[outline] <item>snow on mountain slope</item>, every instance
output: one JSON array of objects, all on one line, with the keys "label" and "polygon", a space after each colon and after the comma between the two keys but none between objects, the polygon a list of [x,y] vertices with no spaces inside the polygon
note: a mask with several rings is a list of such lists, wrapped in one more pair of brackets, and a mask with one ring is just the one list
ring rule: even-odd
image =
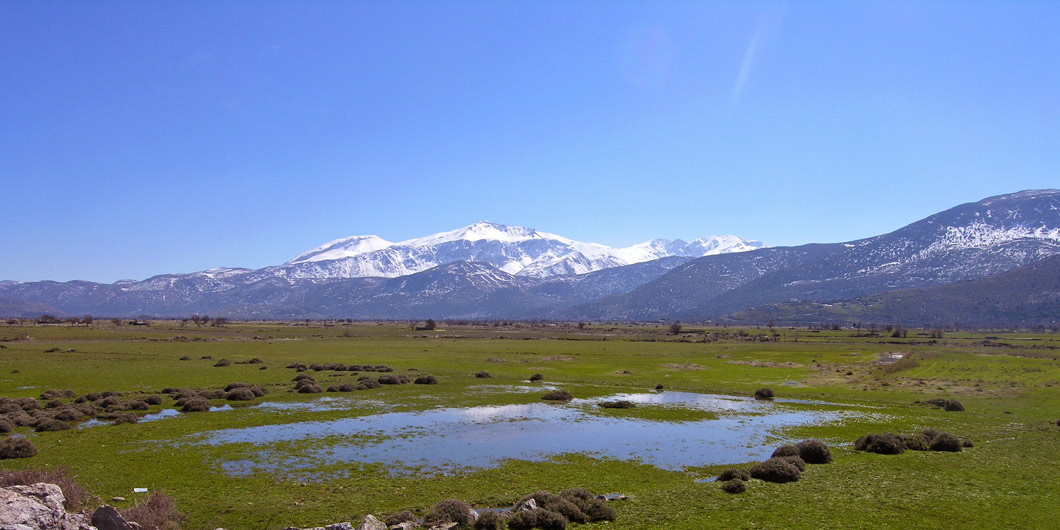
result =
[{"label": "snow on mountain slope", "polygon": [[586,243],[524,227],[509,226],[482,221],[459,229],[400,242],[390,242],[376,236],[353,236],[332,241],[300,255],[280,267],[286,277],[317,279],[365,277],[398,277],[412,274],[450,263],[465,261],[487,263],[509,274],[539,278],[559,275],[580,274],[672,256],[700,257],[706,255],[745,251],[765,247],[761,242],[744,240],[732,235],[701,238],[690,243],[679,240],[655,240],[623,248],[614,248],[594,243]]}]

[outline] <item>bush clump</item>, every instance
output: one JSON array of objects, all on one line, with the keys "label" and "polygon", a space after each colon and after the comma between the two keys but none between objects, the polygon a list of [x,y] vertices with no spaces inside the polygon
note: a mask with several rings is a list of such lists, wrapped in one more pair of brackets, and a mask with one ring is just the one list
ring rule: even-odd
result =
[{"label": "bush clump", "polygon": [[393,385],[404,384],[408,382],[407,377],[403,375],[399,375],[387,374],[378,377],[377,381],[381,384],[386,385]]},{"label": "bush clump", "polygon": [[218,361],[212,366],[217,367],[226,367],[231,366],[232,362],[226,359],[222,359]]},{"label": "bush clump", "polygon": [[778,457],[799,456],[800,453],[798,448],[794,445],[784,445],[779,447],[772,453],[771,457],[775,458]]},{"label": "bush clump", "polygon": [[28,458],[37,454],[37,449],[28,439],[18,436],[14,436],[4,439],[0,444],[0,459]]},{"label": "bush clump", "polygon": [[225,399],[231,401],[247,401],[255,399],[257,397],[251,388],[245,387],[238,387],[232,389],[226,394]]},{"label": "bush clump", "polygon": [[511,516],[508,522],[508,528],[512,530],[530,530],[536,528],[543,530],[565,530],[569,521],[560,514],[539,508],[537,509],[520,511]]},{"label": "bush clump", "polygon": [[737,494],[745,492],[747,488],[745,481],[738,478],[726,481],[721,484],[721,489],[727,493],[733,494]]},{"label": "bush clump", "polygon": [[311,384],[303,385],[297,389],[298,393],[303,393],[307,394],[316,393],[323,393],[323,388],[319,385],[312,383]]},{"label": "bush clump", "polygon": [[0,418],[0,434],[4,434],[12,432],[14,427],[12,423],[5,418]]},{"label": "bush clump", "polygon": [[30,485],[43,482],[59,486],[65,499],[63,505],[69,511],[79,511],[83,505],[92,499],[92,495],[74,479],[69,469],[61,467],[53,470],[29,469],[10,471],[0,471],[0,487],[7,487],[17,485]]},{"label": "bush clump", "polygon": [[414,384],[438,384],[438,380],[435,376],[431,375],[426,375],[415,378]]},{"label": "bush clump", "polygon": [[557,401],[569,401],[573,399],[573,396],[569,392],[557,390],[547,393],[541,398],[542,400]]},{"label": "bush clump", "polygon": [[883,433],[881,434],[868,434],[857,439],[854,444],[855,450],[882,454],[900,454],[906,450],[907,446],[902,436],[892,433]]},{"label": "bush clump", "polygon": [[385,523],[388,527],[398,525],[405,522],[416,522],[417,518],[411,511],[406,509],[398,512],[386,518]]},{"label": "bush clump", "polygon": [[543,380],[543,375],[539,373],[534,373],[536,374],[531,375],[529,379],[529,381],[534,382]]},{"label": "bush clump", "polygon": [[130,508],[120,512],[123,517],[130,522],[137,523],[140,528],[160,530],[174,530],[182,528],[185,522],[186,518],[177,508],[172,498],[165,494],[155,492]]},{"label": "bush clump", "polygon": [[75,408],[68,408],[60,410],[55,416],[55,419],[67,422],[80,420],[84,415],[81,411]]},{"label": "bush clump", "polygon": [[965,409],[962,403],[956,400],[950,399],[943,399],[935,399],[929,400],[925,403],[944,409],[946,411],[964,411]]},{"label": "bush clump", "polygon": [[635,404],[631,401],[627,400],[617,400],[615,401],[605,401],[598,403],[598,406],[602,408],[620,409],[624,409],[635,408]]},{"label": "bush clump", "polygon": [[489,372],[485,371],[480,371],[475,374],[476,379],[477,378],[491,378],[491,374]]},{"label": "bush clump", "polygon": [[210,401],[203,397],[199,396],[188,398],[182,403],[181,408],[182,412],[204,412],[210,410]]},{"label": "bush clump", "polygon": [[163,404],[163,397],[156,395],[150,395],[145,397],[143,401],[149,405],[155,406]]},{"label": "bush clump", "polygon": [[38,424],[35,429],[36,432],[51,432],[71,429],[70,425],[63,421],[55,419],[45,419]]},{"label": "bush clump", "polygon": [[954,435],[946,432],[941,432],[931,440],[928,447],[932,451],[960,452],[962,449],[962,443],[960,439]]},{"label": "bush clump", "polygon": [[801,441],[794,445],[798,448],[800,458],[809,464],[828,464],[832,462],[832,455],[828,446],[819,440],[812,439]]},{"label": "bush clump", "polygon": [[456,523],[461,527],[466,527],[473,523],[475,518],[471,506],[465,502],[453,499],[439,501],[431,509],[424,519],[425,523],[429,525],[439,525],[445,523]]},{"label": "bush clump", "polygon": [[136,415],[131,413],[124,413],[118,415],[113,419],[112,424],[116,425],[125,424],[131,424],[138,423],[140,418]]},{"label": "bush clump", "polygon": [[505,519],[496,512],[494,511],[485,511],[476,519],[473,526],[474,530],[503,530],[505,527]]},{"label": "bush clump", "polygon": [[722,482],[727,482],[735,479],[739,479],[745,481],[752,479],[749,471],[739,468],[730,468],[725,470],[718,476],[717,481]]},{"label": "bush clump", "polygon": [[788,460],[789,456],[784,458],[771,458],[754,466],[750,469],[750,473],[753,478],[769,482],[780,483],[784,483],[797,481],[801,475],[801,471],[795,464]]},{"label": "bush clump", "polygon": [[784,456],[782,457],[777,457],[781,460],[783,460],[792,464],[801,472],[805,471],[806,466],[806,462],[802,458],[798,456]]},{"label": "bush clump", "polygon": [[754,398],[757,400],[772,400],[774,397],[774,393],[772,389],[768,388],[760,388],[754,392]]}]

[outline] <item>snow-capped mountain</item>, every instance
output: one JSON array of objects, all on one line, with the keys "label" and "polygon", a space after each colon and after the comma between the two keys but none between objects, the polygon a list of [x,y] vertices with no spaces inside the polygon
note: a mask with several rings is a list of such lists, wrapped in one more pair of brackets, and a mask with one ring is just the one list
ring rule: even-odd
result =
[{"label": "snow-capped mountain", "polygon": [[463,262],[487,263],[511,275],[541,278],[585,273],[673,256],[695,257],[752,250],[766,247],[762,242],[745,240],[731,235],[705,237],[690,242],[658,239],[622,248],[614,248],[594,243],[586,243],[524,227],[504,225],[482,221],[459,229],[401,242],[390,242],[374,235],[348,237],[329,242],[300,255],[279,267],[289,278],[310,279],[405,276],[450,263]]}]

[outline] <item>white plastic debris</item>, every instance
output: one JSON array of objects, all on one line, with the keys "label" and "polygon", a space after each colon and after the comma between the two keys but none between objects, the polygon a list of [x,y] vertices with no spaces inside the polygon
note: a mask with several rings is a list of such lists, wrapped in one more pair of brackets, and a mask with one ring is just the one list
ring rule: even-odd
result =
[{"label": "white plastic debris", "polygon": [[147,493],[149,489],[145,488],[133,488],[133,492],[136,493]]}]

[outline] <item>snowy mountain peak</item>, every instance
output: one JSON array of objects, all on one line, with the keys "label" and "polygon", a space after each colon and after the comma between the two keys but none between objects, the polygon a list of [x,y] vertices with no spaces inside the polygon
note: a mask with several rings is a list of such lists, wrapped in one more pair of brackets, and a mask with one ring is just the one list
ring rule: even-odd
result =
[{"label": "snowy mountain peak", "polygon": [[480,221],[458,229],[394,243],[375,236],[352,236],[331,241],[300,255],[279,268],[284,276],[296,278],[400,277],[454,262],[478,262],[488,264],[508,274],[535,277],[580,274],[673,256],[699,257],[706,255],[745,251],[766,247],[761,242],[744,240],[730,235],[699,238],[690,243],[680,240],[657,239],[623,248],[614,248],[595,243],[585,243],[530,228]]}]

